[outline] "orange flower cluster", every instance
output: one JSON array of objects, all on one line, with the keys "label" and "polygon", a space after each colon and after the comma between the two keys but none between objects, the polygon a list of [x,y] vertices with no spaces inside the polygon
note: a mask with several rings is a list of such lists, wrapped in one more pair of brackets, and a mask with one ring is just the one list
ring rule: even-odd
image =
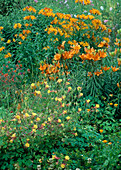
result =
[{"label": "orange flower cluster", "polygon": [[4,58],[8,58],[12,56],[11,53],[7,53],[4,57]]},{"label": "orange flower cluster", "polygon": [[26,11],[27,9],[27,11],[36,13],[35,7],[34,9],[32,6],[28,6],[24,8],[23,7],[23,11]]},{"label": "orange flower cluster", "polygon": [[118,66],[121,66],[121,58],[117,58],[118,64]]},{"label": "orange flower cluster", "polygon": [[32,32],[29,30],[23,30],[23,34],[30,34]]},{"label": "orange flower cluster", "polygon": [[85,5],[89,5],[91,3],[90,0],[75,0],[75,3],[80,3]]},{"label": "orange flower cluster", "polygon": [[[26,39],[27,36],[27,34],[30,34],[31,32],[30,30],[23,30],[22,33],[16,34],[13,36],[18,37],[19,36],[24,41]],[[20,45],[22,44],[21,41],[18,42]],[[13,39],[13,42],[15,42],[17,40]],[[23,33],[23,34],[22,33]]]},{"label": "orange flower cluster", "polygon": [[26,23],[25,25],[26,27],[31,26],[33,25],[31,24]]},{"label": "orange flower cluster", "polygon": [[102,70],[106,71],[110,69],[110,67],[105,66],[100,68],[102,68]]},{"label": "orange flower cluster", "polygon": [[98,46],[99,47],[107,47],[108,49],[109,45],[107,42],[103,41],[102,40]]},{"label": "orange flower cluster", "polygon": [[101,76],[99,75],[103,74],[102,70],[98,71],[94,72],[94,74],[97,76]]},{"label": "orange flower cluster", "polygon": [[[60,53],[56,53],[54,56],[53,61],[54,64],[53,65],[51,64],[46,64],[46,63],[45,61],[44,65],[40,64],[40,68],[39,68],[42,72],[43,75],[45,72],[46,77],[48,75],[52,75],[60,72],[60,68],[63,67],[65,67],[66,71],[68,69],[68,65],[67,67],[66,62],[64,66],[62,65],[64,64],[60,64],[60,60],[62,59],[67,60],[65,59],[70,59],[75,55],[73,54],[78,54],[81,47],[79,47],[81,46],[77,44],[79,43],[75,43],[76,41],[73,43],[73,46],[71,46],[71,50],[69,51],[64,51],[65,48],[64,45],[66,41],[63,41],[61,45],[58,46],[59,51],[60,50],[63,50],[61,54]],[[66,74],[69,74],[69,72],[65,71]],[[49,79],[54,79],[51,77],[49,77]],[[54,62],[57,61],[57,63]]]},{"label": "orange flower cluster", "polygon": [[21,28],[22,25],[20,23],[16,23],[15,25],[14,23],[14,29],[19,28]]},{"label": "orange flower cluster", "polygon": [[116,68],[116,65],[115,67],[111,66],[113,72],[115,72],[119,70],[119,68]]},{"label": "orange flower cluster", "polygon": [[114,44],[118,46],[118,47],[121,46],[121,39],[117,39],[116,37],[116,42]]},{"label": "orange flower cluster", "polygon": [[108,28],[104,25],[102,23],[99,19],[96,19],[92,20],[92,23],[94,27],[96,30],[100,28],[102,29],[102,31],[108,30],[106,29]]},{"label": "orange flower cluster", "polygon": [[1,27],[0,25],[0,32],[3,28],[2,25]]},{"label": "orange flower cluster", "polygon": [[[54,33],[52,34],[57,35],[64,36],[64,38],[69,38],[73,36],[76,36],[77,33],[82,30],[87,30],[87,32],[86,33],[82,35],[82,39],[85,39],[85,35],[89,40],[90,38],[90,33],[92,29],[101,29],[102,32],[106,30],[107,30],[106,26],[102,24],[102,22],[98,19],[94,19],[96,18],[92,15],[87,15],[81,14],[83,15],[77,15],[76,18],[74,18],[69,14],[57,13],[53,13],[53,10],[49,8],[45,8],[41,10],[40,9],[39,14],[45,15],[47,17],[54,17],[53,21],[51,23],[45,30],[48,34]],[[98,45],[101,47],[105,46],[108,47],[108,43],[109,39],[107,37],[103,37],[103,39],[107,42],[104,42]],[[77,42],[84,47],[90,45],[86,42]],[[99,14],[100,14],[98,10],[92,9],[92,13]],[[86,25],[86,20],[91,20],[91,24]],[[95,42],[96,40],[94,34],[93,33],[92,38]]]},{"label": "orange flower cluster", "polygon": [[83,60],[92,60],[97,61],[101,59],[101,58],[105,58],[107,56],[106,52],[102,51],[104,50],[99,50],[97,53],[93,47],[89,49],[85,47],[85,50],[86,54],[79,55],[79,57]]},{"label": "orange flower cluster", "polygon": [[28,15],[30,16],[26,16],[22,19],[27,20],[31,20],[29,19],[33,20],[37,18],[33,15]]},{"label": "orange flower cluster", "polygon": [[109,44],[108,44],[110,41],[111,40],[107,37],[103,37],[103,40],[105,41],[101,41],[99,45],[97,46],[100,47],[109,47]]},{"label": "orange flower cluster", "polygon": [[49,74],[47,75],[58,73],[59,72],[59,68],[63,66],[59,64],[61,63],[57,62],[59,63],[55,63],[54,65],[50,64],[43,63],[45,64],[43,65],[40,64],[40,68],[39,68],[42,72],[42,74],[46,73],[46,75]]},{"label": "orange flower cluster", "polygon": [[6,48],[2,46],[1,48],[0,46],[0,52],[4,50]]},{"label": "orange flower cluster", "polygon": [[[78,54],[80,50],[81,47],[80,46],[78,43],[73,43],[73,46],[69,46],[71,47],[71,50],[69,51],[65,51],[61,54],[63,55],[56,53],[58,54],[54,55],[54,60],[58,60],[57,61],[61,59],[61,56],[64,60],[69,59],[70,59],[75,55],[73,54]],[[60,49],[64,49],[65,40],[64,42],[63,40],[62,45],[61,44],[58,48],[60,51]]]},{"label": "orange flower cluster", "polygon": [[101,15],[100,11],[96,9],[92,8],[92,10],[88,11],[92,14],[94,14]]},{"label": "orange flower cluster", "polygon": [[52,16],[50,17],[55,17],[55,14],[54,14],[52,9],[45,7],[47,8],[42,9],[38,12],[39,16],[41,14],[49,17]]}]

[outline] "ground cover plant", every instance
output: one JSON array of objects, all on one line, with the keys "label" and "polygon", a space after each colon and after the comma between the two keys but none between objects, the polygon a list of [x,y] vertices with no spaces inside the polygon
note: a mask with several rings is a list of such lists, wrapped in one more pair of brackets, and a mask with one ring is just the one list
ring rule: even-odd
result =
[{"label": "ground cover plant", "polygon": [[118,0],[111,1],[69,0],[51,0],[45,1],[33,0],[21,2],[22,1],[10,1],[10,5],[7,1],[2,1],[0,8],[0,64],[0,105],[0,169],[26,169],[24,170],[33,169],[43,170],[50,169],[85,170],[120,169],[121,165],[121,104],[121,34],[120,9],[121,5]]}]

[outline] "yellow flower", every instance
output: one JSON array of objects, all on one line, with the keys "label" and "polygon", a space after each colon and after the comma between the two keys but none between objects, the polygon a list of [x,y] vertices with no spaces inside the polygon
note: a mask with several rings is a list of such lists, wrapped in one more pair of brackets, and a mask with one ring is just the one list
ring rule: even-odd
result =
[{"label": "yellow flower", "polygon": [[65,164],[61,164],[61,168],[65,168]]},{"label": "yellow flower", "polygon": [[61,126],[64,127],[64,124],[61,123]]},{"label": "yellow flower", "polygon": [[57,82],[60,83],[62,82],[62,79],[58,79]]},{"label": "yellow flower", "polygon": [[62,100],[62,98],[58,98],[58,101],[61,102]]},{"label": "yellow flower", "polygon": [[7,40],[9,41],[5,42],[9,44],[11,41],[12,40]]},{"label": "yellow flower", "polygon": [[48,89],[50,86],[46,84],[45,88]]},{"label": "yellow flower", "polygon": [[109,105],[113,105],[113,103],[109,103]]},{"label": "yellow flower", "polygon": [[80,92],[79,97],[83,96],[83,93],[81,93]]},{"label": "yellow flower", "polygon": [[45,123],[42,123],[42,126],[45,126]]},{"label": "yellow flower", "polygon": [[19,43],[20,46],[22,43],[21,41],[17,43]]},{"label": "yellow flower", "polygon": [[76,127],[75,126],[73,130],[76,131]]},{"label": "yellow flower", "polygon": [[16,133],[15,133],[10,137],[15,138],[16,137]]},{"label": "yellow flower", "polygon": [[36,17],[31,15],[32,16],[30,16],[32,20],[36,19]]},{"label": "yellow flower", "polygon": [[29,147],[30,145],[31,144],[27,143],[26,142],[25,147]]},{"label": "yellow flower", "polygon": [[39,159],[39,162],[42,163],[42,159]]},{"label": "yellow flower", "polygon": [[40,118],[38,117],[37,116],[36,121],[40,121]]},{"label": "yellow flower", "polygon": [[29,117],[31,116],[27,113],[25,113],[25,117]]},{"label": "yellow flower", "polygon": [[0,119],[0,125],[1,123],[2,121],[3,123],[3,119]]},{"label": "yellow flower", "polygon": [[101,134],[103,131],[103,129],[102,129],[99,130]]},{"label": "yellow flower", "polygon": [[107,140],[104,140],[101,142],[106,143],[107,143]]},{"label": "yellow flower", "polygon": [[113,143],[111,142],[107,143],[110,145]]},{"label": "yellow flower", "polygon": [[73,135],[78,136],[77,132]]},{"label": "yellow flower", "polygon": [[32,132],[36,132],[36,129],[33,129]]},{"label": "yellow flower", "polygon": [[71,158],[69,156],[65,156],[65,159],[68,160]]},{"label": "yellow flower", "polygon": [[65,99],[67,97],[64,95],[63,94],[62,99]]},{"label": "yellow flower", "polygon": [[33,82],[31,85],[32,90],[34,88],[36,88],[35,84]]},{"label": "yellow flower", "polygon": [[81,88],[83,87],[78,86],[77,89],[78,91],[83,89]]},{"label": "yellow flower", "polygon": [[11,138],[10,143],[13,143],[13,139],[12,140]]},{"label": "yellow flower", "polygon": [[58,119],[58,123],[61,123],[61,119]]},{"label": "yellow flower", "polygon": [[73,87],[68,87],[68,91],[70,91],[72,88]]},{"label": "yellow flower", "polygon": [[20,120],[20,116],[18,115],[16,115],[15,118],[19,120]]},{"label": "yellow flower", "polygon": [[58,97],[56,97],[55,100],[56,102],[58,99]]},{"label": "yellow flower", "polygon": [[82,111],[82,109],[80,108],[78,108],[78,112]]},{"label": "yellow flower", "polygon": [[67,120],[71,120],[70,119],[69,115],[68,117],[66,117]]},{"label": "yellow flower", "polygon": [[52,118],[48,117],[48,121],[51,122],[52,120]]},{"label": "yellow flower", "polygon": [[65,103],[64,103],[60,106],[63,107],[65,106]]},{"label": "yellow flower", "polygon": [[34,116],[38,115],[36,113],[32,113],[33,117]]},{"label": "yellow flower", "polygon": [[39,95],[42,93],[40,91],[36,91],[35,89],[35,93]]},{"label": "yellow flower", "polygon": [[14,29],[18,28],[17,27],[17,24],[14,24]]},{"label": "yellow flower", "polygon": [[48,94],[51,93],[50,89],[49,91],[48,89]]},{"label": "yellow flower", "polygon": [[113,97],[113,94],[109,94],[110,97]]},{"label": "yellow flower", "polygon": [[64,109],[63,114],[66,114],[67,112],[67,110],[65,110]]},{"label": "yellow flower", "polygon": [[114,104],[115,107],[119,106],[117,105],[119,104]]},{"label": "yellow flower", "polygon": [[13,37],[13,42],[15,42],[16,41]]},{"label": "yellow flower", "polygon": [[36,125],[34,125],[33,128],[36,129],[39,127]]},{"label": "yellow flower", "polygon": [[66,81],[66,85],[69,85],[71,83],[67,82]]},{"label": "yellow flower", "polygon": [[17,24],[18,28],[21,28],[22,25],[19,23]]},{"label": "yellow flower", "polygon": [[91,101],[89,99],[85,101],[88,103]]},{"label": "yellow flower", "polygon": [[95,107],[98,108],[101,106],[98,104],[97,103]]}]

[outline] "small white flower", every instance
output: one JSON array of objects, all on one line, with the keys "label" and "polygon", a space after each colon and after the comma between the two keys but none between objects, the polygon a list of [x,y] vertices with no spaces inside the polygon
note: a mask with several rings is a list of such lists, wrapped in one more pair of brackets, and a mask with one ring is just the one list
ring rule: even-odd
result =
[{"label": "small white flower", "polygon": [[88,163],[91,163],[91,160],[93,159],[89,158],[88,159]]},{"label": "small white flower", "polygon": [[110,7],[110,11],[112,11],[112,9],[114,8]]},{"label": "small white flower", "polygon": [[99,9],[104,10],[104,7],[102,6],[99,7],[101,8]]}]

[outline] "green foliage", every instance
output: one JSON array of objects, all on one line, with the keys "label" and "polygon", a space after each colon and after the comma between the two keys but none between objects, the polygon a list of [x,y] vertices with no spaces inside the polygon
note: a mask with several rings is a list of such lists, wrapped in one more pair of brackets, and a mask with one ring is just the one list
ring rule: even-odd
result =
[{"label": "green foliage", "polygon": [[[93,0],[94,8],[100,9],[103,4],[102,15],[92,14],[94,19],[87,19],[88,12],[92,9],[92,5],[75,4],[74,0],[67,1],[54,1],[50,0],[34,2],[35,1],[17,1],[2,1],[0,8],[1,12],[0,21],[1,19],[0,32],[0,126],[0,169],[44,169],[79,169],[86,170],[93,169],[120,169],[121,163],[121,134],[120,130],[121,122],[120,116],[121,110],[121,62],[120,58],[121,50],[121,28],[120,23],[117,19],[119,15],[120,4],[115,1],[110,2],[109,0],[105,2]],[[71,19],[65,17],[71,17],[65,14],[73,14]],[[112,10],[107,8],[112,6]],[[24,4],[28,5],[26,8]],[[63,12],[59,14],[56,12]],[[105,22],[103,20],[110,20]]]},{"label": "green foliage", "polygon": [[13,12],[13,10],[17,9],[17,10],[23,7],[23,5],[26,5],[28,1],[29,0],[8,0],[10,1],[6,0],[0,0],[0,15],[1,13],[4,17],[4,15],[8,15]]}]

